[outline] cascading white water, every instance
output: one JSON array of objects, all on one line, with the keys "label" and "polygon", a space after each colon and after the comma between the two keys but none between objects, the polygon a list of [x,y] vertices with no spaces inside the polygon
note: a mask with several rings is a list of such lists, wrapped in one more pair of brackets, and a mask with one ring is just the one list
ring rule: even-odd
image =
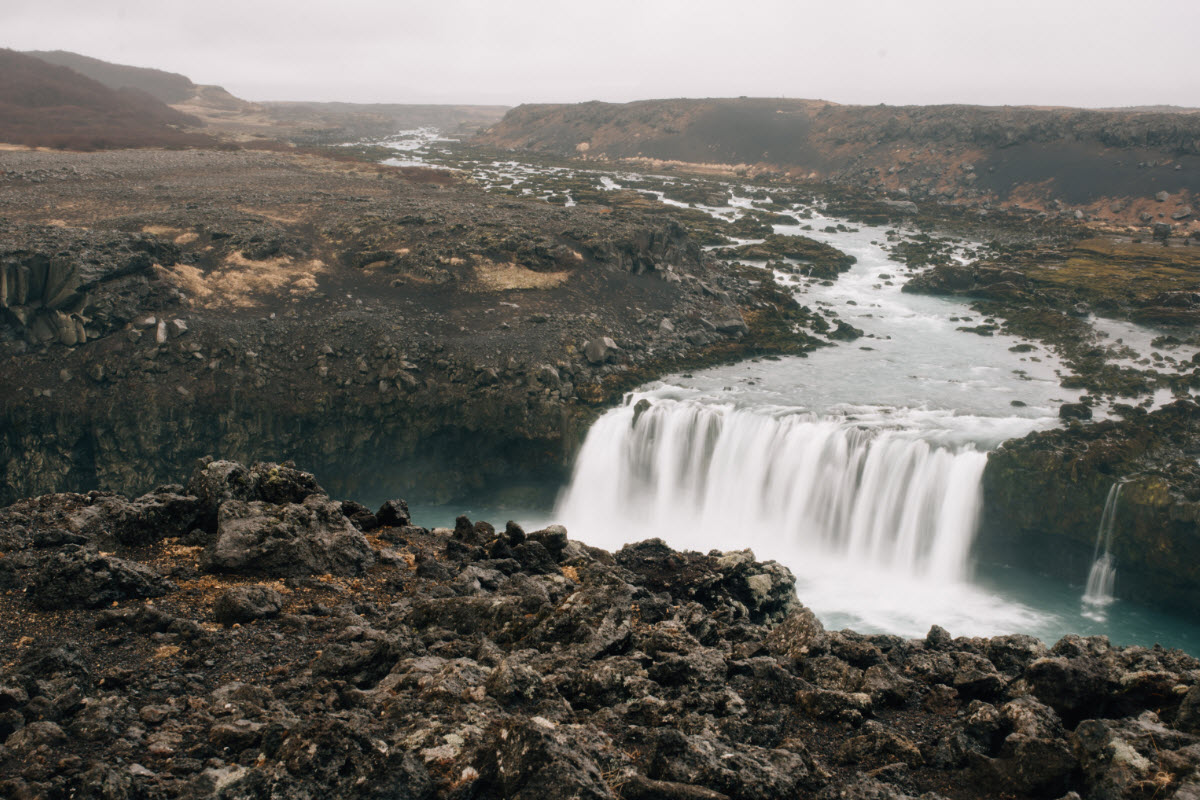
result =
[{"label": "cascading white water", "polygon": [[844,417],[811,415],[787,409],[742,408],[728,404],[643,396],[607,413],[592,427],[577,460],[574,475],[554,514],[580,540],[611,549],[646,538],[661,537],[677,548],[705,551],[751,548],[759,558],[780,560],[797,574],[800,597],[830,624],[922,635],[934,621],[968,632],[1022,629],[1038,621],[1031,609],[999,599],[967,582],[970,550],[977,523],[986,455],[967,443],[938,447],[929,435],[905,427],[863,427]]},{"label": "cascading white water", "polygon": [[963,578],[979,505],[979,480],[986,457],[968,446],[957,450],[935,447],[907,431],[864,431],[843,420],[793,413],[774,415],[722,405],[660,400],[640,412],[630,405],[609,413],[595,425],[581,451],[575,476],[558,511],[586,541],[616,543],[683,530],[690,549],[753,547],[781,555],[814,554],[839,557],[917,577],[945,581]]},{"label": "cascading white water", "polygon": [[1113,593],[1116,574],[1116,565],[1111,553],[1111,546],[1116,510],[1122,485],[1117,481],[1109,490],[1098,528],[1093,560],[1082,601],[1095,615],[1115,600]]}]

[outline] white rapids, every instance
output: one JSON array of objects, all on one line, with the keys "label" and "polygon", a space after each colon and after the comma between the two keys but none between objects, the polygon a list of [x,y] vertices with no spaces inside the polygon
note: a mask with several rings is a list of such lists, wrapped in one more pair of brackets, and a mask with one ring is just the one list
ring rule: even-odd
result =
[{"label": "white rapids", "polygon": [[[985,454],[1005,440],[1057,425],[1059,405],[1079,400],[1079,392],[1059,385],[1065,369],[1052,350],[996,332],[981,337],[970,332],[986,320],[960,300],[901,293],[907,270],[890,258],[889,245],[911,234],[827,218],[818,204],[793,204],[784,209],[802,222],[775,226],[775,233],[800,234],[831,244],[858,259],[857,266],[831,283],[763,269],[763,278],[797,290],[798,300],[864,330],[863,339],[808,353],[808,358],[757,359],[667,379],[642,388],[593,425],[555,510],[537,509],[525,523],[563,522],[577,540],[611,549],[656,536],[683,550],[752,548],[758,557],[778,559],[797,575],[799,596],[828,626],[922,637],[935,622],[957,635],[986,635],[1022,631],[1051,640],[1065,633],[1105,633],[1125,642],[1200,642],[1200,632],[1118,601],[1103,605],[1080,603],[1080,587],[1037,577],[999,564],[972,564],[971,552],[978,521]],[[574,204],[569,187],[556,184],[562,178],[589,180],[599,192],[627,189],[733,221],[755,207],[780,208],[753,187],[724,184],[732,195],[723,207],[681,203],[665,196],[662,185],[688,181],[678,176],[648,182],[636,173],[470,159],[460,162],[481,186]],[[1140,326],[1095,318],[1093,324],[1131,363],[1183,366],[1196,348]],[[438,165],[443,142],[425,130],[398,136],[398,156]],[[956,242],[953,257],[968,262],[975,245]],[[1169,401],[1173,392],[1162,389],[1147,405]],[[1108,598],[1101,569],[1096,596]]]}]

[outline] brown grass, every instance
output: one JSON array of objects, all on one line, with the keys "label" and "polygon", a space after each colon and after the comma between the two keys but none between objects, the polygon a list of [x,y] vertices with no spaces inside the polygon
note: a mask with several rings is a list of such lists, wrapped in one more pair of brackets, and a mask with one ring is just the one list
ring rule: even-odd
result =
[{"label": "brown grass", "polygon": [[499,263],[477,256],[474,271],[475,284],[472,289],[480,291],[494,291],[540,289],[551,289],[565,284],[572,274],[568,271],[560,272],[538,272],[514,263]]},{"label": "brown grass", "polygon": [[326,264],[316,259],[305,262],[297,262],[287,256],[258,261],[245,258],[242,254],[236,253],[225,257],[222,268],[206,272],[199,268],[181,263],[163,270],[169,279],[192,297],[194,303],[204,308],[256,308],[268,297],[288,297],[295,298],[315,292],[318,287],[317,276],[326,270]]}]

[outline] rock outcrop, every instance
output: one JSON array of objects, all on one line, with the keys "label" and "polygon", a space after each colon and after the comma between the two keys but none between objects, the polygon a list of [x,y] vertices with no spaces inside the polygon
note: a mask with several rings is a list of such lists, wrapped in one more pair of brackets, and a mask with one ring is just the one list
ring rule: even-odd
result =
[{"label": "rock outcrop", "polygon": [[1100,519],[1110,488],[1122,481],[1111,546],[1119,576],[1118,594],[1152,606],[1167,607],[1190,613],[1200,602],[1200,468],[1195,457],[1200,450],[1200,407],[1190,401],[1179,401],[1161,409],[1119,421],[1106,421],[1031,434],[1023,439],[1007,442],[989,456],[983,479],[984,500],[979,546],[987,553],[1045,570],[1074,583],[1085,582],[1093,555]]},{"label": "rock outcrop", "polygon": [[[820,318],[751,268],[735,268],[709,256],[674,214],[587,206],[560,208],[535,199],[502,198],[438,172],[263,153],[198,151],[67,153],[9,151],[0,177],[0,371],[12,379],[0,382],[0,503],[44,492],[110,487],[131,495],[165,484],[206,452],[223,452],[247,462],[280,454],[316,466],[339,482],[329,488],[375,499],[399,488],[439,502],[476,494],[483,487],[529,494],[556,482],[597,410],[639,383],[673,372],[759,354],[804,352],[822,343],[805,332]],[[706,216],[710,227],[732,225]]]},{"label": "rock outcrop", "polygon": [[[1176,650],[1112,646],[1102,637],[1067,636],[1050,648],[1031,637],[956,638],[935,625],[924,640],[827,630],[798,600],[790,571],[747,552],[678,553],[655,539],[609,553],[572,540],[560,525],[527,533],[511,521],[502,529],[460,516],[452,530],[414,526],[403,501],[386,502],[365,542],[373,557],[359,575],[298,575],[284,558],[261,560],[256,584],[238,575],[205,573],[196,558],[224,536],[197,513],[190,531],[124,543],[88,522],[95,507],[145,512],[142,529],[154,527],[154,505],[102,493],[34,497],[0,511],[0,647],[0,787],[3,796],[216,797],[542,798],[548,796],[706,800],[790,797],[849,798],[1192,797],[1200,786],[1200,661]],[[193,508],[215,504],[219,521],[272,507],[286,518],[300,508],[363,517],[361,505],[328,501],[312,476],[289,466],[205,461],[191,478]],[[45,579],[80,559],[111,576],[74,593]],[[276,546],[304,555],[312,545],[291,529]],[[133,574],[153,585],[154,600],[130,588]],[[104,557],[87,548],[109,541],[117,552]]]}]

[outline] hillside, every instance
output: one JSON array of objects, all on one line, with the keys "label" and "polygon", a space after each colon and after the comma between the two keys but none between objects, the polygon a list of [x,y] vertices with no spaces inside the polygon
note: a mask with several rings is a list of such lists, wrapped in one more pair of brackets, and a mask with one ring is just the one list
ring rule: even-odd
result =
[{"label": "hillside", "polygon": [[112,63],[68,51],[57,50],[53,51],[29,51],[24,53],[52,64],[69,68],[112,89],[135,89],[146,93],[166,104],[182,103],[192,97],[197,88],[190,79],[183,75],[155,69],[137,67]]},{"label": "hillside", "polygon": [[190,118],[192,124],[202,124],[213,132],[235,140],[280,139],[299,144],[330,144],[391,135],[398,130],[429,126],[448,131],[473,130],[498,122],[509,107],[414,104],[373,104],[298,102],[251,102],[235,96],[221,86],[196,84],[186,76],[155,69],[117,64],[71,52],[59,51],[31,51],[24,54],[54,65],[68,68],[112,90],[132,90],[149,95]]},{"label": "hillside", "polygon": [[[1097,219],[1143,224],[1180,215],[1200,190],[1200,114],[960,106],[843,106],[819,100],[736,99],[643,101],[629,104],[523,105],[475,140],[480,145],[594,159],[675,162],[733,172],[774,174],[800,180],[830,180],[907,196],[979,204],[1001,203],[1057,212],[1065,206]],[[1190,225],[1190,216],[1173,220]]]},{"label": "hillside", "polygon": [[152,146],[180,147],[212,142],[208,137],[179,130],[200,125],[199,120],[169,107],[154,97],[135,89],[115,90],[65,67],[53,65],[31,56],[0,48],[0,142],[75,149],[95,149]]}]

